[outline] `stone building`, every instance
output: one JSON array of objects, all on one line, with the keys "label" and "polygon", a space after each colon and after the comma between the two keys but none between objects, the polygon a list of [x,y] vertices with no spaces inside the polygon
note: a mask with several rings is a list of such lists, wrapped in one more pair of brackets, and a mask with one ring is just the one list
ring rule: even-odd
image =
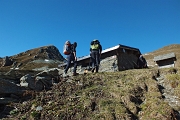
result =
[{"label": "stone building", "polygon": [[166,68],[175,67],[175,63],[176,59],[175,53],[169,53],[167,54],[161,55],[154,57],[154,62],[156,62],[156,64],[157,64],[159,68]]},{"label": "stone building", "polygon": [[[101,60],[99,70],[99,72],[105,72],[120,71],[124,70],[137,68],[137,60],[139,55],[141,54],[139,49],[123,45],[119,44],[115,46],[107,49],[103,50],[101,56]],[[86,56],[77,59],[78,63],[77,72],[82,73],[85,71],[91,70],[90,54]],[[58,66],[63,69],[66,65],[66,63],[62,64]],[[73,69],[69,68],[71,69],[70,71]]]}]

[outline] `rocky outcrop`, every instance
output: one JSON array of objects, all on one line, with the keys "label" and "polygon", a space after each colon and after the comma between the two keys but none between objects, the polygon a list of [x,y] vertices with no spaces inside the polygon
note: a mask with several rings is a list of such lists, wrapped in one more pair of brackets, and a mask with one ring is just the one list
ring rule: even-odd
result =
[{"label": "rocky outcrop", "polygon": [[0,99],[1,97],[0,101],[0,105],[12,103],[11,102],[19,101],[21,95],[22,96],[24,92],[24,89],[21,87],[12,82],[9,81],[11,80],[8,80],[0,79],[0,87],[1,85],[0,90]]},{"label": "rocky outcrop", "polygon": [[43,47],[39,48],[38,52],[37,50],[37,56],[36,54],[37,58],[40,57],[42,58],[42,55],[40,54],[44,54],[44,58],[49,59],[59,60],[62,61],[64,60],[63,56],[61,55],[59,51],[55,46],[51,45],[52,46]]},{"label": "rocky outcrop", "polygon": [[20,85],[28,88],[32,90],[40,91],[45,90],[51,89],[50,88],[55,82],[59,80],[59,70],[57,69],[48,69],[50,70],[46,70],[37,74],[34,76],[28,74],[20,78]]},{"label": "rocky outcrop", "polygon": [[[64,58],[59,51],[58,48],[53,45],[48,45],[50,46],[45,46],[28,50],[24,52],[19,53],[19,54],[7,57],[8,56],[4,57],[6,58],[0,59],[0,63],[4,70],[8,71],[9,67],[11,67],[13,69],[26,69],[31,70],[41,66],[41,67],[45,66],[46,63],[48,68],[53,68],[57,66],[64,61]],[[47,60],[51,61],[52,64],[47,63],[49,62],[44,63],[42,62],[37,64],[32,62],[37,60],[39,60],[43,61]]]},{"label": "rocky outcrop", "polygon": [[11,82],[8,80],[0,79],[0,87],[1,85],[0,90],[0,95],[2,98],[2,95],[17,94],[23,93],[21,92],[21,88],[15,84]]},{"label": "rocky outcrop", "polygon": [[[63,56],[61,55],[59,51],[54,45],[49,45],[51,46],[45,46],[29,50],[26,51],[13,56],[2,58],[0,60],[1,66],[2,66],[0,70],[0,87],[1,85],[0,92],[0,96],[5,98],[6,97],[11,98],[11,95],[16,95],[20,96],[23,94],[24,90],[32,90],[36,91],[49,90],[53,84],[57,82],[59,80],[59,70],[55,68],[60,62],[64,60]],[[4,99],[0,99],[0,101],[4,101]],[[63,73],[61,72],[60,72],[61,75]],[[41,69],[44,68],[46,69]]]},{"label": "rocky outcrop", "polygon": [[[31,91],[31,90],[35,91],[50,90],[52,86],[58,82],[61,79],[59,74],[59,70],[55,68],[53,69],[46,70],[36,74],[36,72],[28,74],[27,75],[28,71],[23,74],[27,74],[21,77],[20,76],[20,75],[24,75],[20,72],[15,71],[17,70],[12,70],[5,75],[2,76],[1,74],[0,78],[1,76],[0,83],[0,97],[1,97],[0,101],[0,105],[5,104],[7,104],[14,101],[18,101],[23,95],[26,91]],[[13,79],[14,78],[16,79]]]}]

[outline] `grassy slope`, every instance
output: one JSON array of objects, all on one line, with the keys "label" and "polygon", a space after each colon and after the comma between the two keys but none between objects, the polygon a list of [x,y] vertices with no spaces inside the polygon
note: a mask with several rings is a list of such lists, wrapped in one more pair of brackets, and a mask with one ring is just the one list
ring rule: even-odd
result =
[{"label": "grassy slope", "polygon": [[[148,69],[141,70],[129,70],[120,72],[108,73],[88,74],[84,75],[80,75],[76,77],[63,78],[57,85],[53,86],[52,90],[48,91],[44,91],[39,93],[32,93],[33,99],[27,101],[22,103],[12,104],[12,106],[16,106],[17,110],[11,111],[11,118],[14,119],[43,119],[73,119],[94,120],[98,119],[113,120],[117,119],[126,120],[143,119],[141,120],[154,119],[175,119],[173,117],[174,113],[172,109],[168,104],[169,103],[164,102],[156,81],[151,77],[158,73],[156,70]],[[36,110],[39,105],[43,108],[41,111],[36,111]],[[178,83],[177,89],[180,85]],[[180,81],[176,82],[180,83]],[[28,96],[31,94],[27,94]]]}]

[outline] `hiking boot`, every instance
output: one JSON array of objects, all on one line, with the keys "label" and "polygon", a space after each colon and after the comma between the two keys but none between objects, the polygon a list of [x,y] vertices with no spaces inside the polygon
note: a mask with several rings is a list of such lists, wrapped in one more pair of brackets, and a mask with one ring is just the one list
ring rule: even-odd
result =
[{"label": "hiking boot", "polygon": [[73,76],[75,76],[79,75],[79,73],[75,73],[77,72],[73,73]]},{"label": "hiking boot", "polygon": [[92,68],[91,72],[93,73],[95,69],[96,68]]},{"label": "hiking boot", "polygon": [[98,73],[98,69],[96,67],[96,73]]}]

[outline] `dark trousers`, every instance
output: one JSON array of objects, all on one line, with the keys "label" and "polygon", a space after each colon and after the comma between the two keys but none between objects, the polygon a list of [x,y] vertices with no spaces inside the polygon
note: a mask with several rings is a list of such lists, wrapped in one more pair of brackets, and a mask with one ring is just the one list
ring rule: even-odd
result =
[{"label": "dark trousers", "polygon": [[96,68],[96,72],[98,72],[99,69],[100,59],[99,51],[92,51],[91,54],[92,64],[92,68]]},{"label": "dark trousers", "polygon": [[75,61],[75,59],[74,54],[69,54],[71,55],[67,55],[67,64],[65,69],[65,73],[67,73],[68,69],[70,68],[71,62],[72,60],[74,65],[73,73],[76,73],[77,65],[77,61]]}]

